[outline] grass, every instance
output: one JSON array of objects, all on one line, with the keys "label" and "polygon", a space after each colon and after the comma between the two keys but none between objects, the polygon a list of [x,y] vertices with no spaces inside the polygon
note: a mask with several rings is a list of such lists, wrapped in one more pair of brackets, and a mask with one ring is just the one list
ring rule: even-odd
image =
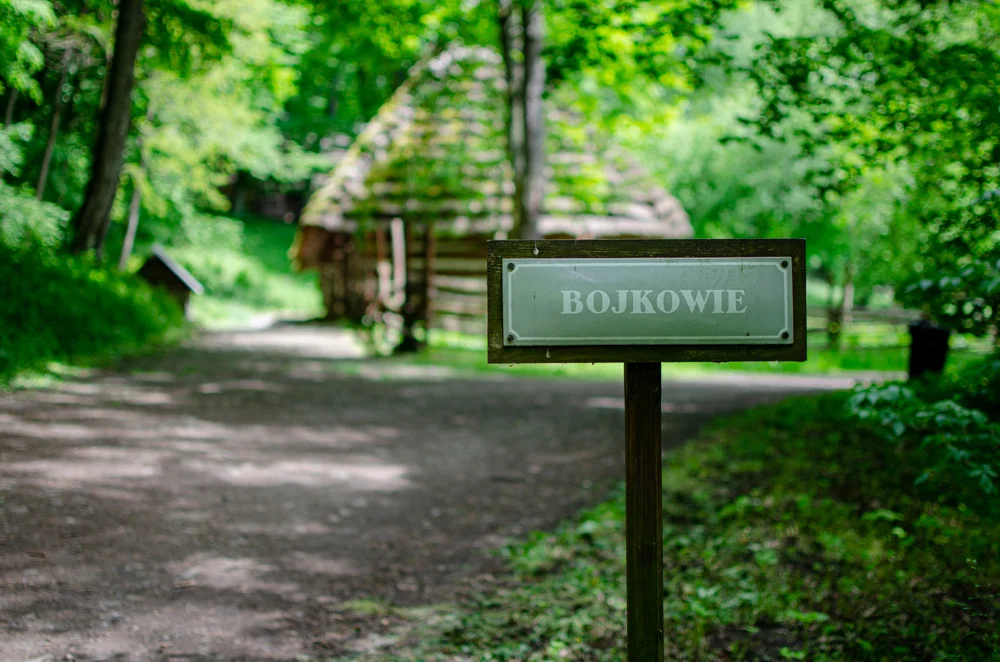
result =
[{"label": "grass", "polygon": [[[667,660],[894,660],[961,660],[979,662],[1000,660],[1000,522],[972,506],[922,491],[913,484],[920,469],[867,429],[844,416],[845,394],[802,398],[719,420],[698,440],[666,456],[664,478],[664,571],[666,655]],[[624,659],[624,500],[621,493],[551,533],[538,533],[503,550],[512,573],[495,589],[427,617],[396,612],[395,644],[375,655],[336,659],[423,660],[615,661]]]},{"label": "grass", "polygon": [[0,243],[0,351],[0,384],[6,385],[28,373],[59,374],[58,362],[93,363],[111,360],[123,354],[136,353],[183,333],[183,316],[179,307],[164,294],[155,290],[136,277],[97,265],[87,259],[51,254],[37,248],[13,249]]},{"label": "grass", "polygon": [[262,317],[274,316],[308,318],[319,316],[322,312],[322,301],[314,273],[295,273],[287,254],[297,231],[294,225],[263,219],[238,220],[220,217],[206,217],[190,223],[197,226],[194,238],[170,250],[170,254],[192,272],[205,286],[205,295],[191,299],[190,316],[197,325],[208,329],[245,326]]},{"label": "grass", "polygon": [[[808,361],[800,363],[793,362],[701,363],[676,363],[663,365],[663,374],[667,377],[703,376],[721,372],[734,371],[794,374],[815,374],[902,373],[906,371],[909,351],[905,344],[907,336],[897,333],[890,327],[858,324],[845,335],[840,351],[825,347],[825,339],[816,338],[817,342],[811,343]],[[434,331],[430,337],[428,350],[416,355],[392,357],[389,362],[402,365],[446,367],[461,374],[496,374],[534,377],[621,380],[623,367],[619,364],[543,364],[491,365],[487,363],[484,338]],[[948,371],[959,371],[971,363],[981,359],[990,349],[987,342],[959,337],[954,343],[948,364]]]}]

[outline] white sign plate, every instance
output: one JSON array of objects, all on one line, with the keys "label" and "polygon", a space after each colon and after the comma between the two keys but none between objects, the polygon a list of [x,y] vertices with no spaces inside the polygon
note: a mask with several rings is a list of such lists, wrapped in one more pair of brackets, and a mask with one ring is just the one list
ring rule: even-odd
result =
[{"label": "white sign plate", "polygon": [[502,259],[504,346],[643,345],[786,345],[794,343],[791,257],[718,258]]}]

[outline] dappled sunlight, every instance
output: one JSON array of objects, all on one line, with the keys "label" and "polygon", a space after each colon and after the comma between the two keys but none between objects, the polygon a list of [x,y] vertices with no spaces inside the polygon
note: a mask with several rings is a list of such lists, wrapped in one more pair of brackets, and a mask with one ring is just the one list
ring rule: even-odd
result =
[{"label": "dappled sunlight", "polygon": [[[364,596],[410,603],[447,599],[461,578],[485,568],[488,552],[513,536],[550,525],[601,497],[621,477],[622,382],[522,380],[503,375],[469,379],[446,367],[405,364],[391,360],[332,360],[314,357],[295,343],[261,334],[281,350],[230,350],[214,336],[212,348],[185,347],[162,359],[142,359],[131,373],[96,374],[88,384],[71,380],[48,389],[19,391],[0,397],[0,530],[12,551],[0,558],[0,617],[16,625],[10,632],[24,660],[39,650],[73,650],[94,656],[191,654],[197,662],[237,659],[293,659],[319,621],[302,620],[313,608]],[[702,421],[708,407],[741,406],[761,391],[691,382],[684,385],[684,403],[664,402],[665,412],[691,415],[679,420]],[[800,389],[766,389],[765,399]],[[175,650],[165,644],[182,640],[199,643]],[[101,633],[81,649],[78,641],[92,633]]]},{"label": "dappled sunlight", "polygon": [[362,365],[357,372],[358,376],[371,380],[445,380],[453,378],[457,375],[457,370],[446,366],[394,364],[386,362],[381,364],[377,363]]},{"label": "dappled sunlight", "polygon": [[83,484],[125,480],[139,480],[153,478],[161,473],[161,465],[166,455],[165,453],[138,449],[119,449],[103,447],[93,447],[69,450],[64,458],[57,460],[44,460],[6,463],[6,469],[15,474],[35,474],[37,483],[50,487],[68,489]]},{"label": "dappled sunlight", "polygon": [[188,588],[196,586],[234,591],[244,593],[260,591],[287,596],[299,594],[302,590],[298,584],[290,582],[278,582],[268,579],[268,575],[273,575],[278,567],[250,558],[227,558],[199,552],[179,562],[168,565],[167,569],[174,574],[173,583],[178,587]]},{"label": "dappled sunlight", "polygon": [[[312,521],[296,521],[286,515],[281,521],[264,523],[244,522],[224,525],[223,527],[227,533],[247,536],[252,535],[278,539],[295,540],[307,536],[343,533],[343,529],[339,527],[335,529],[331,525]],[[338,516],[329,516],[334,519]]]},{"label": "dappled sunlight", "polygon": [[274,383],[261,380],[233,380],[226,382],[212,382],[202,384],[196,388],[198,393],[207,394],[216,394],[228,391],[254,391],[276,393],[282,392],[287,389],[281,385]]},{"label": "dappled sunlight", "polygon": [[[703,410],[704,406],[700,403],[690,402],[668,402],[661,402],[661,411],[665,413],[696,413]],[[585,407],[604,409],[611,409],[624,410],[625,404],[624,398],[599,397],[597,398],[591,398],[584,402]]]},{"label": "dappled sunlight", "polygon": [[342,462],[325,462],[317,458],[312,460],[292,461],[288,460],[265,463],[243,463],[238,465],[210,463],[203,460],[191,460],[184,463],[186,469],[211,475],[218,480],[236,485],[261,487],[288,484],[315,487],[327,485],[342,485],[351,489],[380,491],[405,489],[409,484],[405,477],[406,467],[361,460],[360,464],[349,464]]},{"label": "dappled sunlight", "polygon": [[265,351],[277,355],[285,355],[295,358],[357,359],[364,358],[366,353],[363,346],[354,334],[343,330],[319,326],[301,325],[280,325],[264,330],[245,332],[226,332],[214,334],[200,342],[200,346],[208,350],[221,349],[228,351],[235,349],[249,351]]},{"label": "dappled sunlight", "polygon": [[291,568],[312,575],[322,575],[334,578],[358,574],[359,569],[347,561],[339,559],[332,559],[325,555],[301,552],[296,552],[289,555],[286,560],[286,564]]}]

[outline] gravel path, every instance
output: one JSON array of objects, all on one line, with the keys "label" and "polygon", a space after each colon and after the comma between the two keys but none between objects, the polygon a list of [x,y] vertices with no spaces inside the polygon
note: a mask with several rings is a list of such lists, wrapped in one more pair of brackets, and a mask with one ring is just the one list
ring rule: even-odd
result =
[{"label": "gravel path", "polygon": [[[329,616],[343,601],[366,597],[413,605],[445,601],[499,569],[490,553],[508,537],[552,525],[586,505],[599,502],[622,476],[623,387],[617,383],[456,377],[443,368],[409,368],[358,359],[358,350],[343,332],[312,327],[284,327],[265,331],[208,335],[187,347],[54,387],[0,395],[0,661],[177,662],[289,661],[323,656],[318,644],[365,635]],[[664,384],[664,440],[678,444],[714,415],[808,390],[847,386],[846,380],[753,377]]]}]

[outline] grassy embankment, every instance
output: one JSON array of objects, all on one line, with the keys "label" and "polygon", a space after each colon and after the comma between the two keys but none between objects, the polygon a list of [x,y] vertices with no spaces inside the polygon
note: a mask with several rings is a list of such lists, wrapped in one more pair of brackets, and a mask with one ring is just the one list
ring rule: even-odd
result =
[{"label": "grassy embankment", "polygon": [[[67,365],[99,363],[177,340],[184,335],[186,326],[181,310],[167,297],[136,276],[37,246],[14,249],[0,243],[0,368],[0,385],[9,384],[15,377],[42,374],[52,377],[69,369]],[[264,220],[239,221],[218,217],[206,217],[185,222],[182,243],[167,248],[168,253],[191,271],[205,285],[206,295],[191,298],[189,317],[195,326],[206,328],[247,325],[258,318],[274,315],[307,318],[321,313],[321,298],[313,274],[293,274],[287,253],[294,236],[295,226]],[[135,255],[129,265],[133,271],[141,265],[144,254]]]},{"label": "grassy embankment", "polygon": [[54,363],[102,361],[127,353],[132,353],[176,337],[183,327],[183,314],[175,303],[134,276],[98,266],[87,260],[30,248],[13,249],[0,242],[0,385],[8,385],[15,377],[26,373],[56,369]]},{"label": "grassy embankment", "polygon": [[[814,334],[810,339],[809,359],[804,362],[714,363],[663,364],[664,377],[701,376],[730,371],[791,374],[813,374],[904,373],[907,369],[909,337],[904,330],[886,325],[858,324],[851,327],[844,335],[841,350],[827,349],[825,336]],[[422,354],[388,358],[387,362],[410,365],[445,367],[463,374],[489,374],[536,377],[558,377],[588,379],[622,379],[621,364],[550,364],[488,365],[486,358],[485,339],[440,332],[431,332],[429,349]],[[957,371],[980,360],[990,351],[989,341],[960,337],[953,338],[948,364],[948,371]]]},{"label": "grassy embankment", "polygon": [[183,242],[166,250],[205,285],[205,295],[192,298],[190,316],[195,324],[204,328],[243,327],[259,319],[275,316],[307,319],[322,315],[322,301],[315,273],[294,273],[288,255],[296,230],[294,225],[263,219],[249,219],[242,221],[220,217],[213,217],[190,223]]},{"label": "grassy embankment", "polygon": [[[896,386],[877,390],[879,405],[842,393],[800,398],[720,420],[697,440],[665,457],[663,533],[666,653],[668,660],[961,660],[979,662],[1000,660],[1000,515],[994,482],[983,482],[980,465],[999,469],[1000,426],[942,396],[1000,414],[1000,361],[986,371],[919,393],[923,400]],[[503,550],[512,573],[489,593],[457,605],[412,611],[375,605],[393,626],[384,642],[394,642],[374,656],[337,659],[420,660],[561,660],[614,661],[624,659],[624,501],[621,493],[551,533],[538,533]],[[373,603],[352,606],[371,612]],[[858,415],[867,406],[876,416]]]}]

